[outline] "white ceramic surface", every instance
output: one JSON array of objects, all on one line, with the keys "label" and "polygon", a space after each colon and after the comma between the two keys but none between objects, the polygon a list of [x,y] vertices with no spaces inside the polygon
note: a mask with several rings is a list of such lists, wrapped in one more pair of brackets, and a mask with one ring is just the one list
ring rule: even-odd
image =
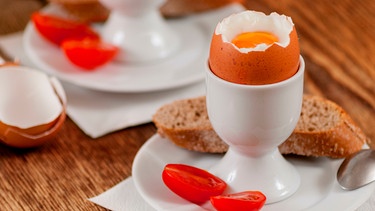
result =
[{"label": "white ceramic surface", "polygon": [[288,79],[274,84],[258,85],[243,85],[229,82],[217,77],[208,67],[206,71],[207,109],[209,118],[215,131],[229,146],[229,150],[220,162],[209,170],[228,182],[229,192],[239,192],[247,190],[261,190],[267,197],[266,203],[273,203],[284,199],[290,196],[298,189],[300,178],[295,168],[284,159],[278,150],[277,146],[286,140],[294,129],[300,116],[303,92],[304,60],[300,57],[300,66],[296,74]]},{"label": "white ceramic surface", "polygon": [[[153,135],[142,147],[137,154],[134,161],[132,169],[132,173],[136,188],[144,199],[157,210],[185,211],[204,210],[214,210],[208,202],[202,207],[191,203],[179,197],[167,188],[163,182],[161,176],[164,166],[169,163],[182,163],[194,166],[208,170],[220,160],[223,156],[214,154],[193,152],[178,147],[167,139],[162,138],[158,135]],[[287,156],[286,158],[297,170],[301,178],[301,183],[296,193],[284,200],[273,204],[268,204],[263,207],[262,211],[300,210],[313,211],[329,211],[333,210],[348,211],[353,211],[366,201],[374,191],[375,183],[353,191],[345,191],[340,188],[335,178],[337,170],[342,160],[336,160],[325,158],[314,158],[294,156]]]},{"label": "white ceramic surface", "polygon": [[[19,127],[21,129],[25,129],[51,122],[63,113],[63,106],[62,99],[65,99],[65,94],[61,88],[61,84],[56,80],[41,72],[39,70],[24,66],[4,66],[0,67],[0,120],[5,124]],[[56,92],[56,87],[59,92]]]},{"label": "white ceramic surface", "polygon": [[[172,56],[156,62],[150,62],[138,64],[127,64],[112,62],[92,72],[83,71],[69,62],[65,57],[59,48],[49,43],[41,37],[35,29],[32,23],[29,23],[24,34],[24,45],[26,54],[38,68],[57,77],[62,80],[79,86],[102,91],[137,93],[142,92],[159,91],[184,86],[204,80],[204,70],[207,63],[208,52],[212,33],[218,21],[224,17],[244,9],[242,6],[234,4],[214,11],[190,17],[167,21],[168,25],[178,34],[181,40],[181,46],[179,51]],[[64,12],[59,10],[56,6],[51,5],[43,10],[47,13],[64,16]],[[100,31],[103,26],[99,25],[95,27]]]},{"label": "white ceramic surface", "polygon": [[177,52],[182,45],[180,45],[180,35],[171,29],[164,18],[161,15],[159,11],[159,6],[165,1],[161,0],[99,0],[112,12],[104,25],[101,34],[103,39],[118,46],[120,51],[116,58],[117,61],[129,63],[138,63],[154,61],[168,57]]}]

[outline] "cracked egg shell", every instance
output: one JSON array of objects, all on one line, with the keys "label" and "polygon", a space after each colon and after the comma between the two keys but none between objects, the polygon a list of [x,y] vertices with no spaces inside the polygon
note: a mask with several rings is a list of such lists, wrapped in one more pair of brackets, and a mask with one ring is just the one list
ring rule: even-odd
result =
[{"label": "cracked egg shell", "polygon": [[65,121],[66,113],[66,98],[65,93],[61,85],[57,79],[48,77],[46,74],[28,67],[16,66],[5,66],[0,68],[0,141],[9,146],[20,148],[36,147],[54,138],[57,133]]},{"label": "cracked egg shell", "polygon": [[[292,76],[297,72],[299,65],[300,48],[297,33],[291,18],[284,15],[280,15],[276,13],[272,13],[269,15],[260,12],[252,11],[245,11],[229,16],[221,21],[217,26],[213,35],[211,43],[209,59],[209,66],[212,72],[219,77],[230,82],[241,84],[254,85],[259,85],[276,83],[285,80]],[[277,41],[269,43],[259,43],[254,46],[248,47],[238,46],[232,42],[240,36],[247,33],[258,33],[255,39],[262,40],[266,40],[265,36],[259,38],[259,34],[267,34],[275,37]],[[243,42],[255,42],[251,36],[243,36]]]}]

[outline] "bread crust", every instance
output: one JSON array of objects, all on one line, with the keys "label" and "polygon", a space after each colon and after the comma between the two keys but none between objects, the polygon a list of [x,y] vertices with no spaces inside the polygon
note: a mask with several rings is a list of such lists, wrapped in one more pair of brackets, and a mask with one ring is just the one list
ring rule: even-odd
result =
[{"label": "bread crust", "polygon": [[366,136],[347,113],[339,106],[333,102],[317,96],[304,96],[304,100],[316,101],[322,104],[327,104],[332,107],[339,117],[339,123],[334,127],[328,130],[316,131],[306,131],[295,129],[291,136],[282,144],[279,147],[280,152],[284,154],[295,154],[309,156],[325,156],[333,158],[342,158],[361,150],[366,141]]},{"label": "bread crust", "polygon": [[212,130],[201,130],[198,132],[191,130],[177,130],[179,131],[167,129],[158,129],[158,133],[163,137],[167,138],[171,141],[178,146],[192,151],[212,153],[225,153],[228,149],[228,145],[219,138],[216,133]]},{"label": "bread crust", "polygon": [[[228,145],[220,139],[213,129],[209,121],[206,109],[205,96],[201,97],[181,100],[162,106],[153,116],[153,121],[157,127],[157,131],[162,137],[166,137],[178,146],[189,150],[208,153],[224,153],[228,150]],[[327,106],[332,109],[328,112],[335,112],[335,115],[338,115],[338,120],[334,127],[327,130],[311,131],[301,129],[301,127],[296,127],[291,136],[283,143],[279,147],[281,154],[294,154],[298,155],[318,157],[322,156],[334,158],[342,158],[361,150],[366,141],[366,137],[362,130],[358,127],[348,114],[339,106],[331,101],[320,97],[315,96],[305,95],[302,111],[307,108],[307,102],[313,102],[322,105]],[[185,125],[179,126],[172,123],[177,118],[175,114],[185,116],[189,108],[199,113],[199,122],[198,126],[190,127],[190,123],[186,121]],[[169,111],[178,109],[178,112],[173,113],[173,116],[167,116],[172,114]],[[170,120],[173,120],[167,124],[165,123]]]},{"label": "bread crust", "polygon": [[[176,18],[197,13],[203,12],[222,7],[231,3],[237,3],[244,4],[245,0],[167,0],[159,9],[162,15],[167,18]],[[110,14],[109,10],[97,0],[47,0],[51,3],[57,4],[61,6],[70,14],[74,16],[78,19],[85,22],[103,22],[107,20]]]},{"label": "bread crust", "polygon": [[50,3],[55,4],[59,6],[64,9],[67,13],[76,19],[80,21],[89,23],[92,22],[103,22],[107,20],[109,16],[110,13],[108,9],[101,4],[98,0],[49,0]]},{"label": "bread crust", "polygon": [[[219,153],[223,153],[227,151],[228,145],[220,139],[214,131],[209,121],[205,106],[205,97],[197,97],[199,98],[186,99],[173,102],[165,105],[158,109],[158,110],[153,116],[153,121],[158,129],[157,131],[161,136],[169,139],[176,145],[189,150],[201,152]],[[187,110],[191,110],[188,114]]]},{"label": "bread crust", "polygon": [[160,8],[160,12],[161,12],[163,16],[170,18],[174,18],[193,14],[208,11],[214,9],[216,9],[229,4],[232,3],[237,3],[244,4],[245,0],[167,0]]}]

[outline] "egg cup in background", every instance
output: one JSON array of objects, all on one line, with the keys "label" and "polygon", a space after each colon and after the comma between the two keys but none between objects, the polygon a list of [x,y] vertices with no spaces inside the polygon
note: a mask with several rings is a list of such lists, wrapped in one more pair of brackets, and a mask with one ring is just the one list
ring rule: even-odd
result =
[{"label": "egg cup in background", "polygon": [[232,83],[219,78],[207,67],[206,74],[206,96],[208,115],[214,129],[219,136],[229,145],[229,149],[221,161],[212,167],[209,171],[226,181],[229,187],[227,193],[239,192],[249,190],[258,190],[263,192],[267,198],[266,204],[280,201],[292,195],[298,188],[300,184],[300,177],[295,168],[279,153],[278,146],[290,136],[296,125],[300,116],[303,93],[303,78],[305,65],[302,57],[300,57],[300,65],[297,73],[290,78],[277,83],[262,85],[247,85]]},{"label": "egg cup in background", "polygon": [[111,11],[109,18],[105,23],[101,34],[104,40],[119,47],[120,51],[115,60],[122,62],[139,63],[153,61],[165,58],[173,54],[180,47],[180,40],[178,36],[167,24],[159,12],[159,7],[163,4],[165,0],[98,0]]}]

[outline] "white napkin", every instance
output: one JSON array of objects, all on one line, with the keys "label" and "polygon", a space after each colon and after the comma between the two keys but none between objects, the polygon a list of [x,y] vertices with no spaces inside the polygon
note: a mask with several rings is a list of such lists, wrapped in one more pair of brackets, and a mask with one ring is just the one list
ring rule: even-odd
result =
[{"label": "white napkin", "polygon": [[130,177],[103,193],[95,197],[89,199],[90,201],[110,210],[121,211],[126,211],[130,210],[137,211],[155,211],[155,209],[153,208],[145,201],[143,199],[137,191],[133,181],[131,177]]}]

